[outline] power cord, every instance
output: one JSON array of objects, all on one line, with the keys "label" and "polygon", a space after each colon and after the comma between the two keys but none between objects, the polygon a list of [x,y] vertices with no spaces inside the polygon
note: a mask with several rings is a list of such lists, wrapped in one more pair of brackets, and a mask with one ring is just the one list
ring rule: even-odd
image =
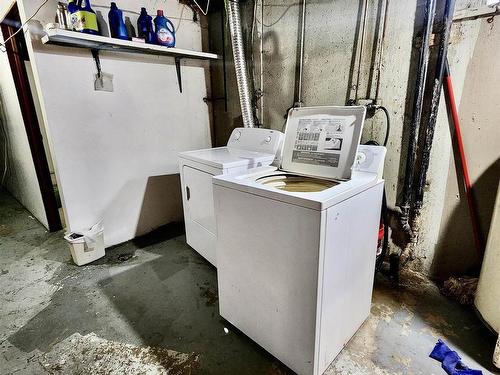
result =
[{"label": "power cord", "polygon": [[384,141],[382,144],[385,148],[386,147],[388,142],[390,131],[391,124],[390,121],[390,116],[389,112],[385,106],[374,104],[368,104],[370,105],[366,105],[368,111],[371,111],[374,115],[377,111],[381,110],[384,112],[386,119],[386,131]]},{"label": "power cord", "polygon": [[[385,187],[383,193],[381,216],[381,224],[384,230],[384,237],[382,238],[381,251],[376,257],[376,271],[385,273],[383,269],[384,260],[387,257],[389,241],[389,221]],[[384,139],[383,146],[386,147],[388,143],[391,125],[389,112],[386,107],[379,105],[371,104],[366,106],[368,111],[373,111],[373,115],[379,110],[383,111],[386,117],[386,131]],[[391,256],[390,263],[390,269],[389,274],[391,275],[395,272],[397,276],[398,271],[393,271],[396,267],[394,260]],[[371,140],[365,143],[367,145],[380,145],[377,141]],[[397,261],[397,266],[399,265],[399,261]]]},{"label": "power cord", "polygon": [[387,146],[389,137],[391,124],[390,121],[390,116],[388,111],[386,107],[382,106],[378,106],[378,109],[383,111],[385,113],[386,119],[386,132],[383,144],[384,148],[385,147]]}]

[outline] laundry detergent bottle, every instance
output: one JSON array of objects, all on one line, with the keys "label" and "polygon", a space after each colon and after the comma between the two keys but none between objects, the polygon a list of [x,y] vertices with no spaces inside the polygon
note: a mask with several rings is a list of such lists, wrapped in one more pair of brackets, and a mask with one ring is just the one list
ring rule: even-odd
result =
[{"label": "laundry detergent bottle", "polygon": [[70,23],[73,29],[77,31],[90,34],[99,35],[96,12],[91,8],[90,0],[85,0],[85,6],[79,5],[83,3],[81,0],[78,4],[74,1],[70,1],[68,5],[68,11],[70,14]]},{"label": "laundry detergent bottle", "polygon": [[129,35],[123,19],[123,12],[117,6],[115,2],[111,2],[111,6],[108,15],[109,24],[110,28],[111,36],[118,39],[129,40]]},{"label": "laundry detergent bottle", "polygon": [[152,18],[143,6],[141,9],[140,15],[137,21],[137,30],[139,38],[144,38],[146,43],[152,44],[156,44],[156,34],[155,34],[152,22]]},{"label": "laundry detergent bottle", "polygon": [[157,15],[154,20],[157,44],[169,47],[174,47],[176,42],[175,34],[175,30],[173,25],[171,21],[166,18],[163,14],[163,10],[157,10]]}]

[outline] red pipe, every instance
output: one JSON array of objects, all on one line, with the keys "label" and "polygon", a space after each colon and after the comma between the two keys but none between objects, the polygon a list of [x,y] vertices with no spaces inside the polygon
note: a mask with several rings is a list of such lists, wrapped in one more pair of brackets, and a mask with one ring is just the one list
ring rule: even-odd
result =
[{"label": "red pipe", "polygon": [[459,118],[455,100],[451,76],[449,66],[447,60],[445,69],[444,80],[445,84],[444,86],[447,109],[453,123],[456,143],[458,147],[461,166],[467,200],[476,250],[480,258],[483,254],[483,248],[477,212],[477,208],[475,202],[469,176],[467,162],[462,137]]}]

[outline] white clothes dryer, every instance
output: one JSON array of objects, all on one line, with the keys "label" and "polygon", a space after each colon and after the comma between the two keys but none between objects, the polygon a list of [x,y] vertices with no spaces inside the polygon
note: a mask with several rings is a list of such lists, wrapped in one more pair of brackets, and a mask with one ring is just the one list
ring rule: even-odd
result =
[{"label": "white clothes dryer", "polygon": [[195,250],[216,267],[216,226],[215,222],[212,183],[212,177],[216,175],[236,173],[244,173],[250,168],[262,166],[268,166],[274,162],[282,144],[283,136],[282,132],[261,128],[235,128],[229,138],[227,146],[215,148],[183,152],[179,154],[179,167],[181,180],[183,204],[187,243]]}]

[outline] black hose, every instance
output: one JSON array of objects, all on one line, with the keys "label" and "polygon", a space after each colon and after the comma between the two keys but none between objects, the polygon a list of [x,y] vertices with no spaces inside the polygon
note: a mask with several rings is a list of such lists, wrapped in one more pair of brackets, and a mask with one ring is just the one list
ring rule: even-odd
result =
[{"label": "black hose", "polygon": [[386,107],[382,106],[377,107],[385,113],[386,119],[386,131],[385,138],[383,144],[384,147],[387,146],[388,141],[390,132],[390,125],[391,127],[390,120],[390,116],[388,111]]}]

